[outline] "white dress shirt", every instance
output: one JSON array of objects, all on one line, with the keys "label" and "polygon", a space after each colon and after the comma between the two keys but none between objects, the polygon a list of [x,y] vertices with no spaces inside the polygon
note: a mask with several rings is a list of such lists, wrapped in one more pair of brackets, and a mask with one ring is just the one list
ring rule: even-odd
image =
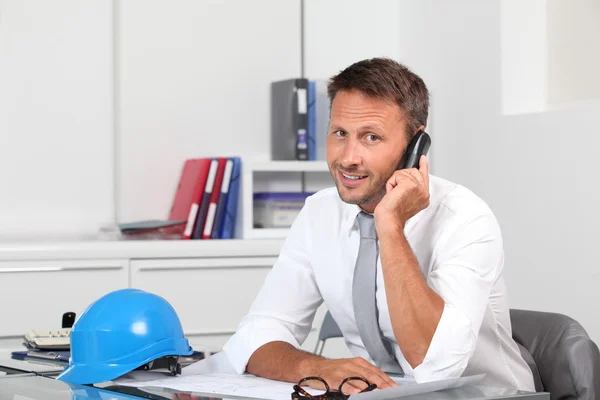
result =
[{"label": "white dress shirt", "polygon": [[[377,303],[382,334],[394,344],[395,355],[406,374],[420,382],[485,373],[484,385],[535,391],[532,374],[511,334],[507,293],[503,277],[504,252],[500,228],[491,210],[481,199],[464,187],[430,175],[430,205],[407,221],[404,233],[417,259],[427,284],[442,297],[445,303],[442,315],[423,363],[413,369],[405,359],[394,335],[389,313],[380,259],[377,266]],[[237,331],[224,346],[223,350],[238,373],[243,373],[253,352],[268,342],[285,341],[299,348],[309,333],[317,308],[324,302],[343,333],[345,342],[352,353],[373,363],[360,338],[353,311],[352,280],[360,239],[356,217],[360,210],[359,206],[345,203],[340,198],[336,188],[328,188],[309,197],[291,228],[278,258],[248,314],[241,322]]]}]

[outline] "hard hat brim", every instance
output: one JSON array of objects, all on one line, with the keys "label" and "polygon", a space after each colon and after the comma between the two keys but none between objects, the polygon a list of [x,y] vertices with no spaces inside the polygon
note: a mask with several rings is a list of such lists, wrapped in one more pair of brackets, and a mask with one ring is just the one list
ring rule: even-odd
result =
[{"label": "hard hat brim", "polygon": [[138,365],[134,364],[128,365],[118,364],[120,365],[103,365],[99,366],[77,365],[68,366],[56,379],[62,381],[80,385],[99,383],[113,380],[135,369],[143,364]]},{"label": "hard hat brim", "polygon": [[126,363],[96,364],[92,365],[78,364],[72,364],[65,368],[56,379],[66,382],[77,384],[91,384],[110,381],[119,377],[155,359],[166,356],[179,355],[189,355],[193,354],[193,349],[187,344],[187,339],[183,339],[180,345],[186,344],[187,350],[173,352],[173,349],[166,351],[155,353],[150,356],[136,362]]}]

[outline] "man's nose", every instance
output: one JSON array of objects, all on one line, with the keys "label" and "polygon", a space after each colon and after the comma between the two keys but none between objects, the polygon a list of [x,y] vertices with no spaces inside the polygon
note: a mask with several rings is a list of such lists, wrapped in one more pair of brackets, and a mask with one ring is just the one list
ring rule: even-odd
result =
[{"label": "man's nose", "polygon": [[359,143],[355,140],[350,139],[346,142],[343,149],[343,153],[341,159],[341,165],[345,168],[350,168],[358,166],[360,163],[361,158],[360,151]]}]

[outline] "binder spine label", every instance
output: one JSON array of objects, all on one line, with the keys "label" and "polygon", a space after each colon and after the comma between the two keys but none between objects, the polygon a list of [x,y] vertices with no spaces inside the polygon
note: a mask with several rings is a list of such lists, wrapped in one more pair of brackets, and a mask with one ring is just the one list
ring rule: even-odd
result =
[{"label": "binder spine label", "polygon": [[198,204],[192,204],[190,210],[189,216],[187,222],[184,232],[184,236],[187,237],[191,237],[192,232],[194,223],[196,219],[199,207]]},{"label": "binder spine label", "polygon": [[298,114],[306,114],[307,112],[308,103],[307,98],[307,89],[303,88],[299,88],[298,87],[297,92]]},{"label": "binder spine label", "polygon": [[210,203],[208,211],[206,221],[204,229],[204,235],[210,237],[215,216],[216,206],[218,206],[214,203]]}]

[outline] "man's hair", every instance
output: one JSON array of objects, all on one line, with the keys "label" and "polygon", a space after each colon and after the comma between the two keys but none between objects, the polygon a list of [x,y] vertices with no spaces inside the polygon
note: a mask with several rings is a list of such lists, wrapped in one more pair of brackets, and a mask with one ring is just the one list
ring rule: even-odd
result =
[{"label": "man's hair", "polygon": [[330,79],[328,83],[328,94],[331,104],[339,91],[349,91],[356,90],[369,97],[395,103],[405,115],[408,121],[406,134],[410,141],[421,125],[425,126],[427,121],[429,102],[429,93],[424,81],[407,67],[389,58],[371,58],[354,63]]}]

